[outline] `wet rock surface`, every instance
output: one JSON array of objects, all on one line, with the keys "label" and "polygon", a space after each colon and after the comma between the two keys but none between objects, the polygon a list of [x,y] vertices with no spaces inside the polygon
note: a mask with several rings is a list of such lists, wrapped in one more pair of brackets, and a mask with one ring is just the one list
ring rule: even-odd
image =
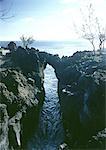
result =
[{"label": "wet rock surface", "polygon": [[[43,80],[43,76],[44,64],[39,62],[39,57],[36,51],[32,51],[28,49],[26,50],[20,47],[16,48],[18,49],[11,50],[11,53],[7,54],[7,55],[0,58],[1,59],[0,74],[0,149],[4,150],[11,149],[25,149],[26,146],[28,141],[34,133],[35,132],[38,125],[38,121],[39,111],[42,105],[44,98]],[[34,52],[34,57],[33,55]]]}]

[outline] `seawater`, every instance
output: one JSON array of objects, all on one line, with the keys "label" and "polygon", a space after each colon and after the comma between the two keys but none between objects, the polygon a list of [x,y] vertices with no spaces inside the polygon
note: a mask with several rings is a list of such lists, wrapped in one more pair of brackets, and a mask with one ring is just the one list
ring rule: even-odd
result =
[{"label": "seawater", "polygon": [[86,41],[80,40],[74,40],[76,41],[72,40],[74,41],[59,41],[61,42],[55,41],[57,42],[50,41],[46,42],[48,41],[41,42],[40,40],[40,42],[36,42],[31,45],[37,48],[41,51],[43,51],[47,52],[51,54],[58,54],[60,57],[65,56],[70,56],[77,51],[91,50],[92,49],[90,44]]},{"label": "seawater", "polygon": [[28,145],[28,149],[31,150],[58,150],[60,143],[61,145],[64,141],[64,132],[63,128],[61,112],[60,107],[58,95],[57,90],[57,83],[58,81],[55,75],[54,70],[50,65],[47,65],[47,66],[44,72],[45,76],[44,82],[45,94],[45,100],[40,114],[39,125],[38,129],[34,136],[32,138]]},{"label": "seawater", "polygon": [[[31,45],[28,47],[36,47],[34,48],[41,50],[39,51],[43,51],[53,54],[58,54],[60,57],[65,56],[71,56],[74,52],[79,51],[87,50],[91,50],[92,48],[88,41],[84,40],[74,40],[70,41],[59,41],[61,42],[57,41],[36,41]],[[1,41],[0,44],[0,46],[5,46],[3,47],[7,46],[10,41]],[[21,45],[22,47],[22,42],[20,41],[16,41],[14,42],[18,45],[17,46]]]}]

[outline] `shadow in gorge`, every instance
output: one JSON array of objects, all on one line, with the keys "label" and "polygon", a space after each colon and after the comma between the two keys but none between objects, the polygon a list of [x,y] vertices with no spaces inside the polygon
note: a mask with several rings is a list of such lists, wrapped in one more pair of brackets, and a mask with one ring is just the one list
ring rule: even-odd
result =
[{"label": "shadow in gorge", "polygon": [[54,70],[50,65],[47,65],[47,66],[44,72],[44,80],[45,96],[45,100],[42,109],[40,113],[39,122],[39,126],[37,132],[32,138],[28,145],[28,149],[31,150],[56,150],[58,149],[60,144],[63,143],[64,139],[64,132],[62,122],[60,107],[58,95],[57,90],[57,83],[58,81],[55,75]]}]

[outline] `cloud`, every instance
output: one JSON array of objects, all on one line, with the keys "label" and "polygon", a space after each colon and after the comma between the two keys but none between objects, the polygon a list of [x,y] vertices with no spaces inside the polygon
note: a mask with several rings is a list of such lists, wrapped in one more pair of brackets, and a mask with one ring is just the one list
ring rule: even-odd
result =
[{"label": "cloud", "polygon": [[[34,15],[24,17],[20,19],[16,19],[15,21],[5,25],[6,29],[5,32],[3,29],[3,35],[5,35],[5,39],[7,36],[9,40],[9,35],[11,36],[10,38],[16,37],[17,39],[23,34],[31,35],[37,40],[68,40],[79,37],[75,34],[75,29],[73,26],[74,21],[78,27],[79,27],[81,23],[80,8],[84,9],[86,2],[89,0],[60,0],[60,1],[62,5],[61,9],[56,10],[53,14],[49,14],[42,17]],[[106,0],[92,0],[94,7],[96,10],[96,12],[97,16],[101,16],[103,23],[106,23],[106,19],[104,15],[106,14],[105,5],[106,7]],[[86,13],[86,8],[85,11]],[[7,27],[8,25],[8,29]],[[63,5],[64,4],[66,5]],[[3,27],[4,29],[4,26]]]}]

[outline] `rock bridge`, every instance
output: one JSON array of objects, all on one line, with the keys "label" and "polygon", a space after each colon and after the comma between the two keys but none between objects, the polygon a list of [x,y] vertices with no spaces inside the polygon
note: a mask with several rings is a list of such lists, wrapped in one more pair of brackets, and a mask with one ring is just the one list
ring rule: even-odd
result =
[{"label": "rock bridge", "polygon": [[[22,119],[27,115],[27,119],[23,122],[13,116],[12,120],[6,122],[7,125],[11,124],[13,127],[13,122],[19,123],[20,127],[25,127],[22,129],[23,136],[22,141],[23,145],[26,145],[26,139],[29,139],[30,136],[26,134],[27,129],[31,128],[31,130],[35,128],[34,121],[36,122],[34,118],[38,104],[40,104],[40,108],[43,101],[44,94],[43,91],[43,75],[44,69],[47,64],[51,65],[55,70],[57,78],[59,79],[58,88],[59,99],[60,101],[64,127],[65,131],[68,131],[68,135],[72,135],[68,139],[68,141],[75,140],[75,144],[73,142],[73,148],[78,142],[78,148],[85,143],[85,149],[88,144],[88,139],[94,140],[92,135],[100,135],[97,133],[105,128],[105,95],[104,91],[106,83],[105,82],[105,62],[100,56],[96,56],[92,60],[92,52],[78,52],[71,57],[67,58],[63,58],[61,59],[56,55],[49,54],[45,52],[40,52],[33,48],[29,49],[25,49],[21,47],[15,48],[11,47],[11,52],[7,56],[3,58],[4,64],[1,65],[1,70],[3,66],[4,72],[1,74],[2,78],[2,89],[4,90],[1,102],[6,104],[9,108],[10,118],[11,120],[11,114],[15,114],[17,109],[20,105],[20,108],[25,108],[29,110],[29,113],[23,110],[26,114],[22,116]],[[15,147],[16,143],[16,137],[14,141],[10,141],[10,146],[14,144],[14,149],[18,149]],[[41,90],[41,94],[38,90],[38,95],[36,95],[35,87],[32,85],[36,85],[37,89]],[[39,102],[36,106],[35,102],[35,94]],[[25,88],[28,94],[24,96]],[[7,135],[9,134],[4,131],[8,131],[8,126],[7,126],[7,130],[3,130]],[[5,109],[5,106],[2,106],[1,109]],[[10,109],[14,107],[16,105],[16,109]],[[13,128],[10,132],[14,133]],[[105,134],[105,130],[101,132]],[[21,109],[18,109],[18,111],[22,111]],[[17,89],[20,88],[19,92]],[[32,105],[32,110],[30,109]],[[30,135],[34,132],[32,131]],[[96,145],[100,144],[98,142]],[[101,148],[101,144],[100,146],[99,150]],[[29,89],[31,90],[29,93]],[[33,127],[30,125],[34,125]]]},{"label": "rock bridge", "polygon": [[58,67],[59,70],[61,64],[61,60],[58,55],[54,55],[44,52],[39,52],[39,56],[41,60],[45,62],[45,63],[51,65],[56,71]]}]

